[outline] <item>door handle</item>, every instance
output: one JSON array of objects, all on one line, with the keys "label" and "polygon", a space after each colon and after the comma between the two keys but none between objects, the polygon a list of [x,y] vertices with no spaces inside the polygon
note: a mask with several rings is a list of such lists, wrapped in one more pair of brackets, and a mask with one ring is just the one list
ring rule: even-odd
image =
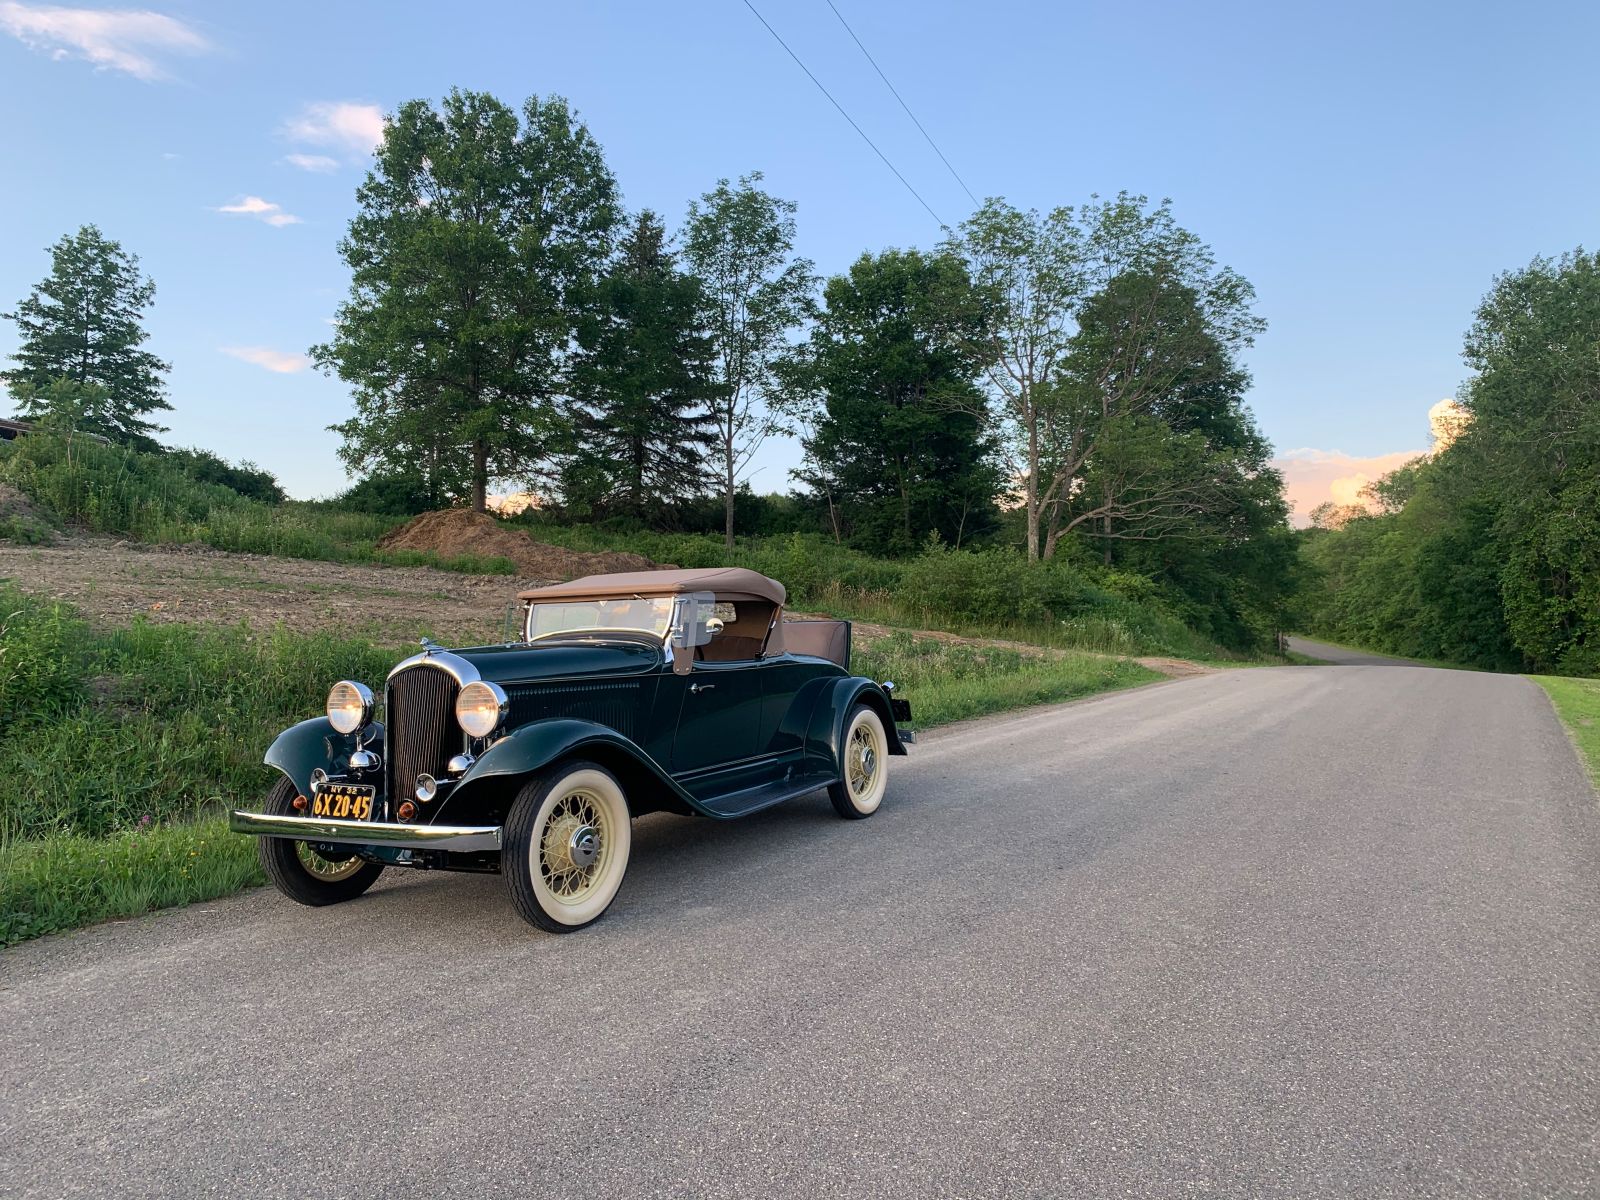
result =
[{"label": "door handle", "polygon": [[689,691],[694,694],[714,689],[716,685],[709,683],[694,683],[689,686]]}]

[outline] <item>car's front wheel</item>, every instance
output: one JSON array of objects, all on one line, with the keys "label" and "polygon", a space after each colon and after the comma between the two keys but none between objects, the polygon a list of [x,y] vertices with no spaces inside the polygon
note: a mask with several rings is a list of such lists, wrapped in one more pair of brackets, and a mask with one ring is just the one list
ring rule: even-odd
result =
[{"label": "car's front wheel", "polygon": [[860,704],[853,709],[846,723],[841,752],[841,779],[828,787],[830,800],[839,816],[849,819],[860,819],[872,815],[880,806],[887,787],[888,743],[885,728],[877,712],[867,704]]},{"label": "car's front wheel", "polygon": [[544,930],[559,933],[573,932],[597,920],[612,902],[624,879],[631,847],[631,816],[622,786],[608,770],[590,761],[563,764],[526,784],[516,796],[505,823],[501,866],[513,904],[526,920]]},{"label": "car's front wheel", "polygon": [[[382,872],[382,864],[368,862],[358,856],[343,857],[332,847],[325,855],[308,843],[264,836],[259,842],[258,852],[263,871],[280,892],[299,903],[310,906],[323,906],[352,899],[369,889]],[[268,814],[289,816],[298,815],[293,807],[296,789],[287,778],[280,778],[268,794],[264,807]]]}]

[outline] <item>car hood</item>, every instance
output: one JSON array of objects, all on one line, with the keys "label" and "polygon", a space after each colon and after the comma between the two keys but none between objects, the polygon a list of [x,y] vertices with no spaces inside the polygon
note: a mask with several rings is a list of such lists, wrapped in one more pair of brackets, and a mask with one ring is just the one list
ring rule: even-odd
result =
[{"label": "car hood", "polygon": [[507,645],[470,648],[452,651],[455,656],[473,665],[484,679],[503,684],[561,678],[602,678],[638,674],[651,670],[662,662],[662,649],[645,641],[619,640],[610,642],[548,641],[533,645]]}]

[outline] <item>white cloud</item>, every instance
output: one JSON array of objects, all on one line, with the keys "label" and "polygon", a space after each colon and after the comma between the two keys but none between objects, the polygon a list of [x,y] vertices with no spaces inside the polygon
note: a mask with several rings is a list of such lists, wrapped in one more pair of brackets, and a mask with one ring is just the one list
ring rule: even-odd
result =
[{"label": "white cloud", "polygon": [[199,55],[213,50],[210,42],[187,24],[164,14],[143,10],[111,10],[23,4],[12,0],[0,1],[0,29],[32,48],[59,60],[78,58],[94,64],[97,68],[122,71],[149,82],[170,77],[157,58],[163,54]]},{"label": "white cloud", "polygon": [[241,215],[254,217],[276,227],[302,223],[302,219],[283,210],[282,206],[257,196],[246,196],[232,204],[220,206],[215,211],[230,215]]},{"label": "white cloud", "polygon": [[383,112],[379,106],[346,101],[323,101],[306,104],[300,114],[284,123],[283,132],[290,141],[330,148],[337,152],[354,157],[363,157],[372,153],[383,138]]},{"label": "white cloud", "polygon": [[335,170],[339,165],[337,160],[326,155],[293,153],[285,156],[284,161],[290,165],[305,171],[323,173]]},{"label": "white cloud", "polygon": [[295,373],[303,370],[311,365],[310,359],[304,355],[276,350],[264,347],[245,346],[241,347],[220,347],[220,352],[276,373]]}]

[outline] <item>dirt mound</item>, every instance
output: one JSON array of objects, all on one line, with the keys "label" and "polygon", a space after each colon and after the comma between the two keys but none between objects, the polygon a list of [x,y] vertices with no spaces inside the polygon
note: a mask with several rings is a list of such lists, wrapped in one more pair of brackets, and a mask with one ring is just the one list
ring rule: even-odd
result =
[{"label": "dirt mound", "polygon": [[623,552],[583,552],[537,542],[524,531],[510,528],[493,518],[467,509],[449,509],[422,514],[378,540],[379,549],[430,552],[444,559],[465,556],[502,557],[514,561],[521,576],[542,581],[562,581],[593,574],[658,569],[671,565],[655,563],[642,555]]}]

